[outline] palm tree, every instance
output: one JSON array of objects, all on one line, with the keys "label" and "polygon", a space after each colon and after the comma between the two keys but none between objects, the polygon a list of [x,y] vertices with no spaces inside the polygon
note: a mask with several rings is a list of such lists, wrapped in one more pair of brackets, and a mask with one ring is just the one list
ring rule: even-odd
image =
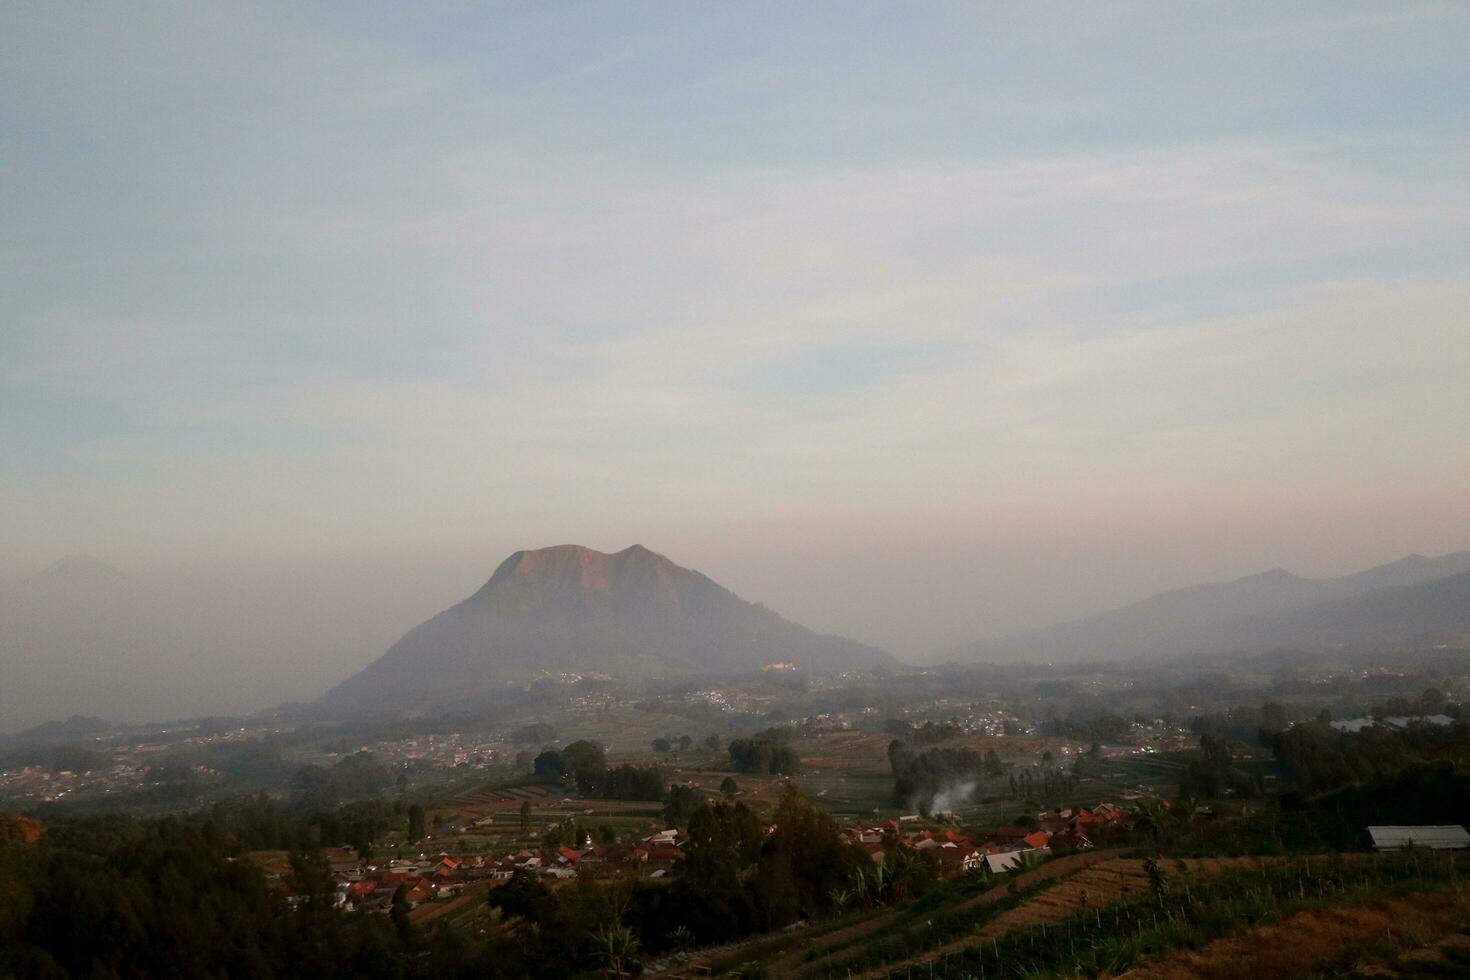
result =
[{"label": "palm tree", "polygon": [[668,934],[667,938],[671,946],[680,953],[686,952],[694,946],[695,938],[688,926],[680,925]]},{"label": "palm tree", "polygon": [[619,978],[628,975],[627,970],[639,948],[638,936],[632,929],[619,923],[615,923],[598,929],[593,935],[598,954],[606,963],[610,977]]}]

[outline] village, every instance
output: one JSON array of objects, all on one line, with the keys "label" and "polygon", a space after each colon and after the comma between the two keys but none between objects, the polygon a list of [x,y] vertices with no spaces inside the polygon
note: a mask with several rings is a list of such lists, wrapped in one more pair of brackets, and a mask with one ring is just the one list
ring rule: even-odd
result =
[{"label": "village", "polygon": [[[625,842],[599,843],[583,832],[573,844],[521,848],[501,855],[426,850],[414,855],[403,854],[378,862],[364,859],[347,848],[330,849],[326,855],[335,890],[334,901],[340,907],[362,911],[389,912],[399,900],[414,910],[484,892],[522,873],[553,883],[582,876],[606,879],[621,877],[660,879],[676,873],[691,838],[683,830],[669,828]],[[1121,834],[1132,825],[1133,814],[1118,805],[1107,803],[1039,815],[1025,824],[967,832],[952,826],[916,826],[922,818],[909,815],[838,829],[840,843],[863,851],[876,864],[883,864],[894,852],[906,852],[933,863],[938,877],[952,879],[967,875],[998,875],[1030,867],[1049,856],[1090,849],[1095,840]],[[285,886],[289,864],[274,852],[257,858],[269,875]],[[777,830],[772,822],[761,823],[768,836]]]}]

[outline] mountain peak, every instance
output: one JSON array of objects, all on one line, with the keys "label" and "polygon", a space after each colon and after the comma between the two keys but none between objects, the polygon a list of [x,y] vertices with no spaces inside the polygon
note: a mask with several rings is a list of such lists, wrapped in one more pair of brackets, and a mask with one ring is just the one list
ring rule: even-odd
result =
[{"label": "mountain peak", "polygon": [[35,577],[42,580],[67,580],[83,582],[99,582],[120,580],[126,577],[118,569],[94,556],[85,554],[77,554],[64,557],[51,564]]},{"label": "mountain peak", "polygon": [[677,573],[685,571],[665,557],[637,543],[616,553],[605,553],[582,545],[566,544],[536,549],[517,551],[499,566],[482,592],[508,580],[518,579],[535,585],[569,587],[607,592],[625,574],[638,568],[653,567],[664,585]]},{"label": "mountain peak", "polygon": [[[1470,552],[1459,552],[1433,557],[1411,554],[1390,563],[1336,578],[1305,578],[1279,567],[1226,582],[1193,586],[1161,593],[1121,608],[1007,638],[987,651],[1007,658],[1042,655],[1078,659],[1126,659],[1136,656],[1212,653],[1277,647],[1336,648],[1365,643],[1399,641],[1410,635],[1414,620],[1399,607],[1407,590],[1419,589],[1423,608],[1438,610],[1413,628],[1426,635],[1434,629],[1451,636],[1464,636],[1470,616],[1455,604],[1465,583],[1459,576],[1470,576]],[[1361,611],[1372,609],[1379,621]],[[1395,636],[1387,624],[1402,629]],[[1356,633],[1342,626],[1350,622]]]},{"label": "mountain peak", "polygon": [[511,682],[551,671],[595,671],[638,676],[664,675],[671,671],[726,674],[759,669],[768,663],[789,662],[813,669],[853,669],[892,662],[886,653],[854,641],[817,634],[760,606],[748,603],[708,578],[638,544],[613,553],[569,544],[512,553],[474,595],[415,628],[375,663],[328,694],[328,700],[368,702],[402,699],[432,703],[489,694]]},{"label": "mountain peak", "polygon": [[1263,572],[1248,576],[1237,581],[1261,581],[1266,582],[1292,580],[1299,580],[1300,576],[1282,567],[1278,566]]}]

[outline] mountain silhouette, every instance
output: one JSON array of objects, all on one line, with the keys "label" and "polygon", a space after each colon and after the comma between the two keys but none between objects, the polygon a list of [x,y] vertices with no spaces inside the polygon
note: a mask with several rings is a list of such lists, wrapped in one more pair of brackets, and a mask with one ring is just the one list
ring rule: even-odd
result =
[{"label": "mountain silhouette", "polygon": [[1231,581],[1168,591],[1115,610],[1030,631],[961,650],[958,659],[1086,661],[1285,649],[1319,651],[1470,642],[1470,551],[1431,558],[1417,555],[1338,578],[1314,579],[1301,577],[1279,568]]},{"label": "mountain silhouette", "polygon": [[748,603],[699,572],[687,569],[638,544],[611,555],[572,544],[511,554],[475,594],[411,630],[382,657],[323,696],[324,704],[399,702],[418,704],[467,699],[549,672],[589,671],[648,677],[672,673],[732,674],[782,662],[817,670],[861,668],[893,663],[887,653],[851,640],[815,633],[758,604]]}]

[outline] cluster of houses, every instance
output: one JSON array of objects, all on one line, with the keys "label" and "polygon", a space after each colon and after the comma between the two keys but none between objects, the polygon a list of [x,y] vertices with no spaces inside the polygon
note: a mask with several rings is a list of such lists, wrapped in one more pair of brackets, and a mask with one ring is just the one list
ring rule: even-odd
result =
[{"label": "cluster of houses", "polygon": [[951,829],[903,831],[898,820],[884,820],[873,826],[843,831],[844,841],[864,849],[876,863],[882,862],[893,847],[904,847],[929,856],[938,862],[942,873],[951,876],[983,870],[999,874],[1020,867],[1036,856],[1093,847],[1093,837],[1111,828],[1122,829],[1129,819],[1129,812],[1109,802],[1094,807],[1040,814],[1035,827],[1023,826],[994,828],[982,834],[967,834]]},{"label": "cluster of houses", "polygon": [[[363,910],[388,910],[400,888],[410,907],[490,888],[522,871],[550,879],[573,878],[581,871],[613,874],[630,873],[656,878],[666,876],[683,857],[689,835],[669,828],[633,841],[607,846],[588,840],[580,847],[525,849],[497,858],[491,855],[442,853],[393,859],[381,864],[364,863],[340,852],[329,864],[335,878],[338,905]],[[1090,848],[1096,835],[1127,826],[1129,812],[1109,802],[1095,807],[1041,814],[1033,826],[1000,827],[981,833],[964,833],[948,828],[905,831],[899,821],[888,819],[869,827],[843,829],[840,839],[865,851],[878,863],[894,848],[905,848],[934,859],[947,877],[978,871],[1001,873],[1020,868],[1039,855]]]},{"label": "cluster of houses", "polygon": [[580,848],[569,847],[525,849],[504,856],[440,854],[394,859],[378,865],[345,858],[330,862],[339,906],[371,911],[390,909],[399,887],[405,888],[404,897],[412,908],[426,902],[452,898],[469,891],[479,891],[506,880],[519,871],[554,879],[575,877],[581,867],[614,873],[633,872],[663,878],[683,855],[688,835],[671,828],[631,842],[605,846],[589,840]]}]

